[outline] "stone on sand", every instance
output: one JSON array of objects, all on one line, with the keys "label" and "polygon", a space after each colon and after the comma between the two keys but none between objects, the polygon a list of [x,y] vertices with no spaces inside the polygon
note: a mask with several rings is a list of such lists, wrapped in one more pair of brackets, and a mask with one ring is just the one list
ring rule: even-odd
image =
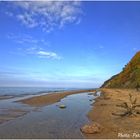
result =
[{"label": "stone on sand", "polygon": [[90,124],[84,125],[81,129],[82,132],[87,134],[91,134],[100,133],[101,132],[103,128],[100,124],[96,123],[92,123]]},{"label": "stone on sand", "polygon": [[59,108],[63,109],[67,107],[64,105],[59,105]]}]

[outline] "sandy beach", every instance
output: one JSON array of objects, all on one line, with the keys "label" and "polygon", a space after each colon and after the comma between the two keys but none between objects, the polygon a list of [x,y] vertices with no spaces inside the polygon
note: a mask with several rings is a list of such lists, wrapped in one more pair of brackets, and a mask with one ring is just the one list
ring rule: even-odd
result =
[{"label": "sandy beach", "polygon": [[20,100],[17,102],[19,102],[33,106],[39,106],[48,105],[58,102],[65,97],[69,95],[82,93],[89,92],[95,92],[95,90],[77,90],[73,91],[70,91],[60,92],[56,94],[57,93],[50,93],[46,95],[34,97],[27,99]]},{"label": "sandy beach", "polygon": [[[93,105],[93,106],[92,110],[88,113],[88,116],[91,121],[99,123],[103,128],[104,129],[100,132],[102,133],[93,134],[89,134],[85,136],[88,138],[112,138],[123,138],[140,138],[140,117],[139,113],[137,116],[123,116],[112,115],[112,113],[114,113],[119,114],[124,112],[125,111],[123,108],[115,106],[121,104],[124,102],[128,102],[126,103],[130,104],[129,94],[133,95],[132,97],[137,99],[137,104],[139,104],[140,102],[140,92],[136,91],[137,90],[125,89],[101,89],[102,93],[100,97],[98,97]],[[140,108],[136,108],[139,109],[140,111]]]}]

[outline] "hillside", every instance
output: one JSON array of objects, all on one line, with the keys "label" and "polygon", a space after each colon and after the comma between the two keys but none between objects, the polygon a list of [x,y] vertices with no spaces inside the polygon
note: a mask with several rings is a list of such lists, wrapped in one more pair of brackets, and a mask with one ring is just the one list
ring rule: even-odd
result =
[{"label": "hillside", "polygon": [[140,51],[135,54],[135,55],[127,65],[125,65],[125,66],[122,71],[123,72],[121,72],[118,74],[110,78],[109,80],[105,81],[103,85],[102,86],[102,87],[115,88],[136,88],[140,86]]}]

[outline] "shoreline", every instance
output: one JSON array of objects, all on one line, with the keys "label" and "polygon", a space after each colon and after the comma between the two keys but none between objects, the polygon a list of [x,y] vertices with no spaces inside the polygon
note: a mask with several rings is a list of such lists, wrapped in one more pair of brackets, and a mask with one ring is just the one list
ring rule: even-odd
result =
[{"label": "shoreline", "polygon": [[89,92],[94,92],[97,90],[91,89],[87,90],[80,90],[68,91],[60,92],[56,93],[56,91],[54,94],[54,92],[44,95],[37,96],[29,98],[16,101],[17,102],[30,105],[31,106],[39,106],[50,105],[60,101],[62,99],[69,95],[82,93]]},{"label": "shoreline", "polygon": [[98,139],[99,138],[103,139],[106,138],[106,139],[113,138],[117,139],[120,138],[137,138],[132,135],[135,133],[140,135],[140,131],[139,127],[140,121],[140,115],[138,116],[125,116],[123,117],[119,116],[115,116],[111,114],[114,113],[119,113],[125,111],[123,110],[125,109],[115,106],[120,104],[123,102],[130,102],[129,99],[129,94],[132,94],[137,100],[138,105],[140,102],[140,92],[130,89],[106,89],[102,88],[101,90],[100,88],[101,94],[102,95],[96,98],[92,108],[88,113],[87,115],[90,121],[94,123],[95,122],[100,124],[103,128],[103,129],[100,133],[92,134],[84,134],[86,138]]}]

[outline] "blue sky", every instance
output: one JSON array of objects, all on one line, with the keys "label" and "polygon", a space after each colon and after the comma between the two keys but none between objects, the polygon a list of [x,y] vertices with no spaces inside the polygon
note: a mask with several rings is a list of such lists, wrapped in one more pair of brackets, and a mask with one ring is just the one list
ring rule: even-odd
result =
[{"label": "blue sky", "polygon": [[0,86],[34,86],[57,87],[71,87],[90,88],[99,87],[102,83],[113,75],[121,71],[125,64],[126,65],[135,53],[140,50],[140,2],[62,2],[0,2]]}]

